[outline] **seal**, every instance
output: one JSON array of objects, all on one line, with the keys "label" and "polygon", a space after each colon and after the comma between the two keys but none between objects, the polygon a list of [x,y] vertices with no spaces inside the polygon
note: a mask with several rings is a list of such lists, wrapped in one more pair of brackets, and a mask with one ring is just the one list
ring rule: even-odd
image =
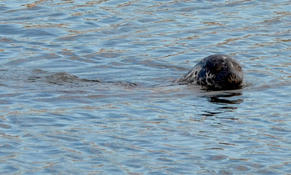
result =
[{"label": "seal", "polygon": [[217,55],[211,55],[203,59],[199,62],[186,74],[181,78],[176,81],[180,84],[192,84],[201,85],[204,89],[211,90],[227,90],[238,89],[242,87],[243,79],[243,73],[242,68],[238,62],[229,56],[227,55],[215,54]]}]

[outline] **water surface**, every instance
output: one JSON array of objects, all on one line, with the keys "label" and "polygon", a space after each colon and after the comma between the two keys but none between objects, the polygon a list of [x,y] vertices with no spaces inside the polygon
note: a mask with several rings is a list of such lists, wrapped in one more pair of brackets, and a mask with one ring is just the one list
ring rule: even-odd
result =
[{"label": "water surface", "polygon": [[[51,1],[43,0],[22,2],[1,0],[0,7],[0,174],[147,174],[151,175],[180,174],[291,174],[291,149],[290,94],[291,90],[290,47],[291,6],[289,0],[254,1],[250,0],[218,1],[187,1],[159,0],[154,1],[90,0],[73,1],[67,0]],[[228,91],[205,91],[193,86],[178,85],[172,82],[184,74],[201,59],[212,54],[229,54],[241,63],[244,70],[246,87],[240,90]]]}]

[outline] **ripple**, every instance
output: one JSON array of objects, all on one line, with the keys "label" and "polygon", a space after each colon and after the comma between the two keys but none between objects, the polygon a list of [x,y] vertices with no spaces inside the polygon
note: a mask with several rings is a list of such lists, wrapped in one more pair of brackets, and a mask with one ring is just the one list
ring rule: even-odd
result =
[{"label": "ripple", "polygon": [[[223,1],[176,1],[172,0],[152,1],[90,0],[78,1],[50,1],[41,0],[27,2],[1,1],[0,6],[0,144],[0,174],[286,174],[290,171],[288,159],[290,143],[290,99],[290,38],[290,3],[286,0],[259,2],[247,0]],[[245,86],[242,90],[213,92],[201,90],[199,87],[178,85],[173,82],[181,76],[201,59],[212,54],[228,54],[236,58],[243,66],[245,73]]]}]

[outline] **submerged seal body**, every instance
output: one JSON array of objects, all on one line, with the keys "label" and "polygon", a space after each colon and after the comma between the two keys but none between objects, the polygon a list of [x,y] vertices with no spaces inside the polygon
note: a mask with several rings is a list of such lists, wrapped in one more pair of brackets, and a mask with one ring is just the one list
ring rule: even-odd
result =
[{"label": "submerged seal body", "polygon": [[224,90],[237,89],[242,87],[243,75],[242,68],[238,62],[229,56],[216,54],[217,55],[212,55],[207,57],[203,59],[197,64],[186,74],[182,78],[178,79],[178,83],[183,84],[195,84],[200,85],[204,88],[211,90]]}]

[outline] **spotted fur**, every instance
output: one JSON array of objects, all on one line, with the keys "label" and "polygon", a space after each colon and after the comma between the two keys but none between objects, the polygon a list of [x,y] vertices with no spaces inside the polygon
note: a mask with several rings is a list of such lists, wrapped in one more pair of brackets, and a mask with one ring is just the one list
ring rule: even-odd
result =
[{"label": "spotted fur", "polygon": [[243,74],[242,69],[239,63],[232,58],[226,55],[212,55],[203,59],[197,64],[186,74],[181,78],[177,80],[181,84],[195,84],[200,85],[204,88],[211,90],[217,90],[236,89],[241,88],[243,80]]}]

